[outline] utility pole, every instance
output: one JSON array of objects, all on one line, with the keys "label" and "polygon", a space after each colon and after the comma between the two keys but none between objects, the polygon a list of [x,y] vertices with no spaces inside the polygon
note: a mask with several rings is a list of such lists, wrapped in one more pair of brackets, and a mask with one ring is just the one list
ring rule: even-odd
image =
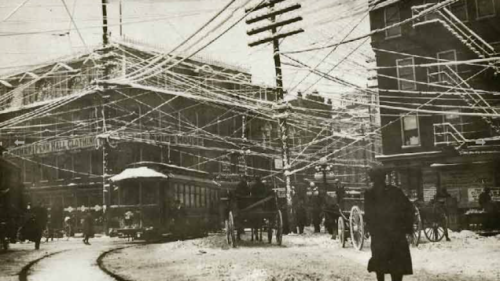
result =
[{"label": "utility pole", "polygon": [[[108,181],[110,172],[109,165],[109,150],[110,152],[109,137],[107,134],[107,125],[106,121],[109,117],[106,108],[109,101],[108,86],[104,82],[101,94],[101,100],[102,104],[101,108],[103,121],[102,126],[103,135],[101,136],[102,144],[102,156],[103,166],[102,180],[103,188],[103,224],[104,234],[107,235],[108,231],[110,196],[110,185]],[[102,0],[103,31],[103,53],[106,54],[109,50],[108,26],[107,13],[107,0]],[[111,71],[110,66],[106,61],[106,57],[102,62],[104,65],[103,78],[107,79]]]},{"label": "utility pole", "polygon": [[302,28],[294,29],[290,31],[278,32],[276,28],[285,26],[289,24],[301,21],[303,17],[297,16],[277,21],[276,17],[298,9],[302,6],[297,3],[275,7],[275,3],[286,2],[286,0],[268,0],[258,5],[244,10],[246,13],[253,12],[267,8],[266,12],[251,17],[246,20],[247,25],[265,20],[269,20],[270,24],[254,28],[247,31],[247,35],[251,36],[257,34],[267,31],[271,31],[271,36],[251,42],[248,45],[252,47],[266,43],[273,42],[273,57],[275,66],[276,80],[276,93],[278,101],[276,108],[278,111],[279,125],[282,144],[283,168],[285,180],[287,225],[286,223],[285,233],[289,233],[295,226],[293,211],[293,206],[292,191],[290,177],[290,153],[288,141],[289,138],[288,133],[287,119],[289,106],[284,100],[282,74],[279,44],[280,39],[300,33],[305,31]]}]

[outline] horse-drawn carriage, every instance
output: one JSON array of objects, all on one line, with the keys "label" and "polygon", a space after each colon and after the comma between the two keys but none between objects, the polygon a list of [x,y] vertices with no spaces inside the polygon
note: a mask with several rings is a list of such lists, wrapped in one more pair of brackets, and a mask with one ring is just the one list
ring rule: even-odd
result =
[{"label": "horse-drawn carriage", "polygon": [[227,243],[231,246],[236,247],[238,241],[245,228],[250,228],[252,232],[252,239],[256,236],[256,240],[262,240],[262,232],[267,233],[268,242],[271,243],[273,235],[275,235],[277,244],[281,246],[283,233],[283,216],[279,207],[277,194],[274,192],[265,192],[264,194],[250,195],[240,195],[237,191],[229,193],[227,198],[220,199],[226,202],[226,216],[225,223]]}]

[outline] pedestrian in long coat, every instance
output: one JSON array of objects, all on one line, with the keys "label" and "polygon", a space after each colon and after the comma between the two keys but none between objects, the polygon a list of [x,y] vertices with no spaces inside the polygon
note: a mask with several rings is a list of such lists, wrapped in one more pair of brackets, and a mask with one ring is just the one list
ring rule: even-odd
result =
[{"label": "pedestrian in long coat", "polygon": [[47,209],[43,206],[43,202],[40,202],[39,205],[32,208],[30,206],[26,213],[26,220],[21,228],[20,232],[22,240],[26,239],[35,243],[35,249],[39,251],[41,239],[43,234],[43,232],[46,227],[48,219],[48,214]]},{"label": "pedestrian in long coat", "polygon": [[376,273],[378,281],[384,281],[385,274],[391,274],[391,281],[399,281],[403,279],[403,275],[409,275],[413,274],[411,257],[409,245],[406,239],[406,234],[411,234],[413,225],[413,209],[411,203],[405,195],[399,188],[385,184],[385,172],[380,169],[372,169],[369,174],[374,186],[365,192],[365,204],[364,208],[367,225],[368,230],[371,236],[371,246],[372,256],[368,264],[368,271]]},{"label": "pedestrian in long coat", "polygon": [[90,211],[87,211],[87,212],[84,218],[83,225],[83,233],[84,237],[83,242],[85,244],[90,245],[89,241],[89,237],[90,238],[94,236],[94,226],[93,219],[92,215]]}]

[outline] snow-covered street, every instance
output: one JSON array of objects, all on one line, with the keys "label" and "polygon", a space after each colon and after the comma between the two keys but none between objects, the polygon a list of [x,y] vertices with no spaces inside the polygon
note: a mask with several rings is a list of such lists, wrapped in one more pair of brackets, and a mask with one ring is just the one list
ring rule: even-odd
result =
[{"label": "snow-covered street", "polygon": [[[349,246],[343,249],[326,234],[310,234],[303,235],[286,235],[282,246],[265,242],[249,242],[247,236],[236,249],[230,248],[226,245],[224,236],[216,235],[200,239],[128,248],[109,255],[103,262],[107,268],[129,280],[164,280],[168,275],[168,280],[228,280],[254,281],[303,280],[374,280],[375,276],[367,272],[366,267],[370,254],[369,243],[360,253]],[[408,280],[499,280],[500,272],[498,264],[500,237],[479,237],[470,232],[465,231],[460,233],[451,233],[452,242],[424,243],[412,249],[414,275],[404,278]]]},{"label": "snow-covered street", "polygon": [[[265,242],[251,242],[246,235],[237,248],[230,248],[226,243],[224,235],[216,234],[200,239],[152,244],[143,244],[139,241],[129,242],[123,239],[102,237],[91,240],[92,246],[84,245],[78,237],[68,241],[64,239],[42,244],[40,251],[34,251],[32,243],[14,244],[11,250],[0,255],[0,280],[36,280],[40,281],[65,280],[114,280],[97,266],[97,260],[105,251],[118,249],[103,257],[103,267],[126,280],[140,281],[145,280],[191,280],[210,281],[214,280],[237,281],[346,280],[375,280],[375,276],[366,271],[367,262],[370,257],[369,239],[362,251],[355,251],[349,243],[344,250],[327,234],[314,234],[308,229],[307,235],[285,235],[282,246]],[[431,243],[424,241],[416,248],[412,248],[414,275],[406,277],[405,280],[420,280],[487,281],[500,280],[500,270],[498,263],[500,252],[500,236],[490,237],[480,237],[469,231],[463,231],[459,233],[450,233],[452,242]],[[19,273],[29,264],[38,261],[30,266],[23,279]]]}]

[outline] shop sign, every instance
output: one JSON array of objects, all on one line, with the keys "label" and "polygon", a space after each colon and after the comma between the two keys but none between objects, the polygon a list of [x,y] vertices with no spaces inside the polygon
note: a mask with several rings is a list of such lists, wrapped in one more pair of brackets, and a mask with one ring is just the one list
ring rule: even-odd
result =
[{"label": "shop sign", "polygon": [[21,156],[28,155],[33,155],[49,153],[71,150],[75,150],[84,148],[95,147],[96,143],[96,136],[86,136],[84,137],[75,138],[69,139],[60,139],[31,144],[17,149],[10,150],[10,153]]},{"label": "shop sign", "polygon": [[[478,202],[479,200],[479,195],[482,193],[484,189],[482,188],[469,188],[468,191],[468,201],[471,202]],[[491,189],[490,194],[493,202],[494,201],[500,201],[500,189]]]},{"label": "shop sign", "polygon": [[423,193],[424,201],[427,202],[431,201],[434,197],[436,193],[436,188],[426,188],[428,189],[423,189]]}]

